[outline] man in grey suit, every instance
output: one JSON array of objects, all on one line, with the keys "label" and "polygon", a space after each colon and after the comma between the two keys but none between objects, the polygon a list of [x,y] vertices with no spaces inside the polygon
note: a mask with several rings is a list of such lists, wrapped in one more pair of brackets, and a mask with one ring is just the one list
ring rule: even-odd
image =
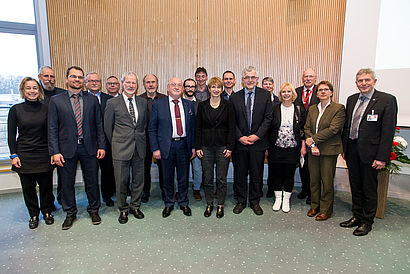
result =
[{"label": "man in grey suit", "polygon": [[[123,88],[122,94],[112,99],[108,100],[104,116],[104,130],[112,148],[112,154],[114,169],[114,173],[116,184],[116,191],[117,203],[120,211],[120,215],[118,220],[120,224],[125,224],[128,220],[128,211],[139,219],[144,218],[144,214],[140,211],[141,198],[144,185],[144,159],[146,155],[146,129],[148,120],[147,117],[147,103],[145,99],[136,96],[138,89],[138,82],[137,75],[133,72],[127,72],[123,74],[121,81]],[[127,202],[127,190],[129,182],[130,169],[132,169],[131,198],[129,205]]]}]

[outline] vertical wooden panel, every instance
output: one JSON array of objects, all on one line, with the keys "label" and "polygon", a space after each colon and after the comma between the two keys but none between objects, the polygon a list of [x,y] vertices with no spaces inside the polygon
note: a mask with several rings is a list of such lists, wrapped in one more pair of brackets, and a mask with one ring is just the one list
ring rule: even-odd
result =
[{"label": "vertical wooden panel", "polygon": [[240,73],[245,66],[254,65],[258,70],[260,77],[271,76],[275,79],[275,90],[278,90],[281,83],[287,81],[291,82],[296,86],[300,85],[302,73],[305,68],[312,67],[317,71],[319,80],[330,80],[337,89],[339,83],[346,1],[322,0],[301,1],[297,0],[205,0],[153,0],[149,1],[137,0],[63,0],[59,1],[47,0],[52,62],[57,72],[59,85],[64,84],[64,70],[69,66],[75,64],[81,66],[87,71],[96,71],[104,78],[112,74],[119,76],[126,70],[134,70],[140,78],[140,90],[143,90],[141,78],[148,73],[155,73],[160,78],[160,91],[165,92],[165,86],[168,79],[174,75],[183,78],[192,77],[197,65],[206,67],[210,76],[221,75],[227,69],[233,70],[238,78],[236,89],[240,89]]}]

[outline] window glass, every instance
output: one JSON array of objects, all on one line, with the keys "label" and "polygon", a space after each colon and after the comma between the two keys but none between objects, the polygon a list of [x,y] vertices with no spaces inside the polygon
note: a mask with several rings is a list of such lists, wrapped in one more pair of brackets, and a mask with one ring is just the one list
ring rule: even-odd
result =
[{"label": "window glass", "polygon": [[26,23],[35,24],[35,18],[33,0],[13,0],[9,1],[3,0],[1,1],[0,16],[0,21],[6,21],[13,22]]}]

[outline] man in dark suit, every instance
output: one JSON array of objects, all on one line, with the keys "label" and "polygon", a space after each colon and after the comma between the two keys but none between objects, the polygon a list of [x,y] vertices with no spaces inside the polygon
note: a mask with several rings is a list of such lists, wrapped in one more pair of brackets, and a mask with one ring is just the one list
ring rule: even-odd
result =
[{"label": "man in dark suit", "polygon": [[224,89],[221,95],[222,98],[229,101],[229,97],[235,92],[233,91],[236,84],[236,80],[235,75],[232,71],[228,70],[223,73],[222,80],[224,85]]},{"label": "man in dark suit", "polygon": [[[123,88],[122,94],[108,101],[104,117],[104,128],[106,135],[112,146],[112,153],[116,185],[117,204],[120,211],[119,223],[124,224],[128,221],[128,212],[134,215],[135,218],[140,219],[144,218],[144,214],[140,211],[141,199],[144,186],[144,159],[146,155],[146,146],[147,108],[147,103],[145,99],[136,96],[138,89],[138,78],[134,72],[127,72],[123,74],[121,81]],[[129,204],[126,202],[130,171],[132,172],[131,193],[131,199]]]},{"label": "man in dark suit", "polygon": [[98,181],[98,159],[105,157],[105,139],[100,106],[96,97],[81,91],[84,83],[84,71],[79,67],[73,66],[67,69],[66,76],[66,80],[68,87],[67,91],[58,95],[54,96],[50,99],[48,118],[49,152],[52,157],[52,163],[55,163],[60,171],[62,187],[62,203],[63,209],[67,214],[66,218],[62,226],[63,230],[69,229],[72,225],[76,217],[77,212],[74,187],[77,165],[77,161],[80,160],[88,200],[89,204],[87,210],[89,213],[93,224],[97,225],[101,223],[101,219],[98,213],[100,205],[100,199]]},{"label": "man in dark suit", "polygon": [[194,140],[195,112],[193,103],[182,98],[183,84],[181,79],[174,77],[168,82],[167,86],[168,96],[153,102],[152,110],[148,129],[151,148],[154,159],[161,159],[162,163],[164,179],[165,205],[162,215],[165,218],[169,216],[174,206],[174,173],[176,168],[177,172],[178,190],[178,203],[185,216],[191,216],[191,210],[188,206],[189,202],[187,194],[188,186],[189,166],[190,160],[195,157]]},{"label": "man in dark suit", "polygon": [[[104,201],[108,207],[113,207],[114,203],[111,198],[115,192],[115,183],[113,163],[112,164],[111,148],[107,139],[106,140],[106,154],[104,158],[98,160],[100,168],[101,174],[101,194]],[[104,114],[107,102],[110,99],[114,97],[105,93],[101,92],[101,79],[99,75],[95,72],[91,72],[86,75],[85,80],[85,84],[87,89],[89,93],[97,97],[101,108],[102,117]]]},{"label": "man in dark suit", "polygon": [[[301,109],[306,110],[306,118],[309,107],[319,103],[319,99],[317,97],[317,87],[315,83],[317,79],[317,73],[311,68],[307,68],[303,73],[302,78],[303,86],[296,88],[297,98],[295,101],[295,105],[299,105]],[[299,172],[302,184],[302,191],[296,196],[300,199],[304,199],[307,197],[306,201],[307,205],[311,203],[310,177],[308,166],[308,153],[304,157],[304,166],[299,168]]]},{"label": "man in dark suit", "polygon": [[354,227],[358,226],[353,233],[356,236],[362,236],[367,234],[371,231],[377,207],[377,179],[378,171],[384,168],[389,159],[397,120],[397,105],[396,98],[389,94],[373,89],[376,83],[375,72],[371,69],[360,69],[356,75],[356,85],[360,92],[352,95],[347,99],[346,108],[347,115],[343,133],[343,141],[344,157],[347,163],[349,174],[350,185],[352,194],[352,206],[353,218],[339,224],[343,227]]},{"label": "man in dark suit", "polygon": [[238,203],[232,211],[236,214],[240,214],[247,205],[248,189],[247,177],[250,173],[249,192],[249,199],[250,206],[256,215],[262,215],[263,211],[259,204],[260,198],[262,195],[264,162],[265,152],[268,147],[268,132],[272,118],[272,105],[269,92],[256,86],[258,79],[257,73],[255,67],[249,66],[243,70],[242,77],[243,89],[231,95],[230,100],[234,106],[236,121],[236,143],[233,158],[235,178],[234,187],[236,187]]},{"label": "man in dark suit", "polygon": [[[43,89],[45,97],[44,99],[44,103],[47,104],[49,103],[51,97],[58,94],[65,92],[65,90],[57,87],[55,85],[55,81],[56,79],[54,71],[50,66],[44,66],[39,68],[38,78]],[[60,205],[61,203],[61,176],[57,168],[57,176],[58,174],[57,181],[57,201]],[[55,206],[54,205],[54,210],[56,210]]]},{"label": "man in dark suit", "polygon": [[[152,74],[146,74],[143,79],[143,84],[145,92],[139,96],[147,101],[148,115],[148,120],[149,122],[153,102],[158,99],[165,97],[167,96],[158,92],[158,79],[156,75]],[[149,141],[148,130],[146,130],[147,142],[146,140],[147,147],[145,161],[144,166],[145,170],[144,177],[144,188],[142,197],[141,202],[145,203],[149,201],[151,186],[151,173],[152,159],[153,159]],[[163,189],[163,178],[161,160],[157,159],[156,163],[158,167],[159,183],[162,196],[164,200],[165,196]]]}]

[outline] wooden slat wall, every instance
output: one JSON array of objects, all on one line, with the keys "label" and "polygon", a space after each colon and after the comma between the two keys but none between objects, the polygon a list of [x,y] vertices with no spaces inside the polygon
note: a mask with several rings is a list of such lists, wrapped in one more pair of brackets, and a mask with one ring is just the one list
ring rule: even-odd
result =
[{"label": "wooden slat wall", "polygon": [[221,75],[227,69],[233,70],[238,78],[236,88],[241,88],[240,75],[243,68],[249,64],[257,67],[260,77],[271,76],[275,79],[275,90],[279,90],[280,83],[288,81],[300,86],[303,69],[313,67],[318,73],[319,80],[327,79],[334,83],[337,99],[340,71],[346,1],[324,0],[274,0],[153,0],[149,1],[137,0],[76,0],[66,1],[47,0],[47,6],[50,34],[51,52],[53,65],[57,72],[59,85],[64,85],[64,70],[73,63],[81,66],[87,71],[95,71],[101,74],[103,78],[112,74],[120,76],[125,70],[134,70],[140,77],[140,90],[143,90],[141,78],[148,73],[156,73],[160,79],[160,91],[164,93],[167,80],[174,75],[182,78],[193,77],[196,66],[205,66],[208,70],[209,76]]}]

